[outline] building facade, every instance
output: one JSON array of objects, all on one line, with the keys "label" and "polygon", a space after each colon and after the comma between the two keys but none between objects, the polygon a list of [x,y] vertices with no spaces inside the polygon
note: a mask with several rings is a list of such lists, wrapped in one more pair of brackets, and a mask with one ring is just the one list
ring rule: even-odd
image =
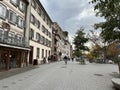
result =
[{"label": "building facade", "polygon": [[4,70],[8,70],[12,68],[23,67],[28,65],[28,61],[29,45],[29,39],[28,35],[29,31],[29,27],[26,25],[29,25],[29,22],[25,22],[28,21],[29,12],[26,11],[30,9],[30,4],[29,0],[3,0],[1,1],[0,2],[0,71]]},{"label": "building facade", "polygon": [[59,25],[55,22],[54,22],[52,26],[53,30],[51,31],[53,32],[52,35],[52,55],[56,58],[54,59],[58,61],[63,60],[64,56],[66,56],[70,58],[71,57],[70,52],[70,44],[68,38],[68,32],[62,30]]},{"label": "building facade", "polygon": [[50,57],[51,53],[51,49],[52,35],[52,31],[51,24],[52,26],[52,21],[45,10],[41,4],[39,0],[32,0],[31,5],[31,9],[30,14],[31,12],[30,19],[30,32],[29,36],[30,42],[30,49],[31,49],[30,51],[29,64],[34,64],[34,62],[36,59],[38,63],[42,63],[41,60],[42,62],[43,58],[46,58],[46,62],[49,55]]}]

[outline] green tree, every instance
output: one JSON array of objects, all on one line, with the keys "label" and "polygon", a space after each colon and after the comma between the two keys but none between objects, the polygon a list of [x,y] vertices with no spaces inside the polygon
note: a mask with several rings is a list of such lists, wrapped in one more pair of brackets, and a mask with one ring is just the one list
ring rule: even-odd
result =
[{"label": "green tree", "polygon": [[104,18],[105,20],[105,22],[102,22],[94,25],[96,29],[101,28],[102,30],[101,35],[103,38],[105,42],[111,42],[115,40],[120,40],[120,0],[93,0],[89,3],[92,3],[94,5],[94,9],[96,12],[96,16],[99,16]]},{"label": "green tree", "polygon": [[77,32],[74,38],[74,41],[73,42],[75,46],[74,55],[78,57],[82,55],[82,51],[84,51],[89,50],[87,46],[83,45],[88,41],[88,38],[85,38],[85,34],[84,31],[83,33],[84,29],[82,26]]}]

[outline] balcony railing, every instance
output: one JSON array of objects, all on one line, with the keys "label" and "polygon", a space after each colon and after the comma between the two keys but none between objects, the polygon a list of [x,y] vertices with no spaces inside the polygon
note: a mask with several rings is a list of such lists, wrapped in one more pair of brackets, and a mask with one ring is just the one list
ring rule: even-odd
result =
[{"label": "balcony railing", "polygon": [[23,37],[19,38],[15,37],[11,37],[7,35],[3,34],[0,33],[0,43],[5,44],[16,46],[21,47],[25,47],[23,48],[27,47],[25,48],[29,47],[27,46],[28,44],[27,43],[29,42],[25,42],[25,38]]}]

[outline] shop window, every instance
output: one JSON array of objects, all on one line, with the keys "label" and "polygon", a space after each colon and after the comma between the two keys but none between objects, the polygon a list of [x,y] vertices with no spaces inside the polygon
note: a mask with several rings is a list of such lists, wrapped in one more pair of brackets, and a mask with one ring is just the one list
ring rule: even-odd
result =
[{"label": "shop window", "polygon": [[18,5],[18,1],[20,0],[10,0],[10,4],[11,3],[15,6],[17,6]]},{"label": "shop window", "polygon": [[23,12],[25,12],[26,8],[26,6],[25,2],[24,2],[21,0],[19,4],[19,9]]},{"label": "shop window", "polygon": [[9,17],[8,18],[9,22],[10,22],[14,24],[16,24],[16,22],[17,18],[16,13],[12,12],[14,11],[9,10]]},{"label": "shop window", "polygon": [[18,17],[18,27],[23,28],[24,28],[25,24],[24,20],[22,20],[24,19],[19,16]]},{"label": "shop window", "polygon": [[0,17],[4,19],[6,18],[6,11],[7,11],[6,7],[2,4],[0,2]]}]

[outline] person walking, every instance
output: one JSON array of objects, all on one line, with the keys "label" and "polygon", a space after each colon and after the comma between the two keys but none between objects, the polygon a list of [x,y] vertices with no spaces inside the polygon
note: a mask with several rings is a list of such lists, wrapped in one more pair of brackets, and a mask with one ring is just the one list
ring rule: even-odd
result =
[{"label": "person walking", "polygon": [[64,57],[65,64],[67,64],[67,56]]}]

